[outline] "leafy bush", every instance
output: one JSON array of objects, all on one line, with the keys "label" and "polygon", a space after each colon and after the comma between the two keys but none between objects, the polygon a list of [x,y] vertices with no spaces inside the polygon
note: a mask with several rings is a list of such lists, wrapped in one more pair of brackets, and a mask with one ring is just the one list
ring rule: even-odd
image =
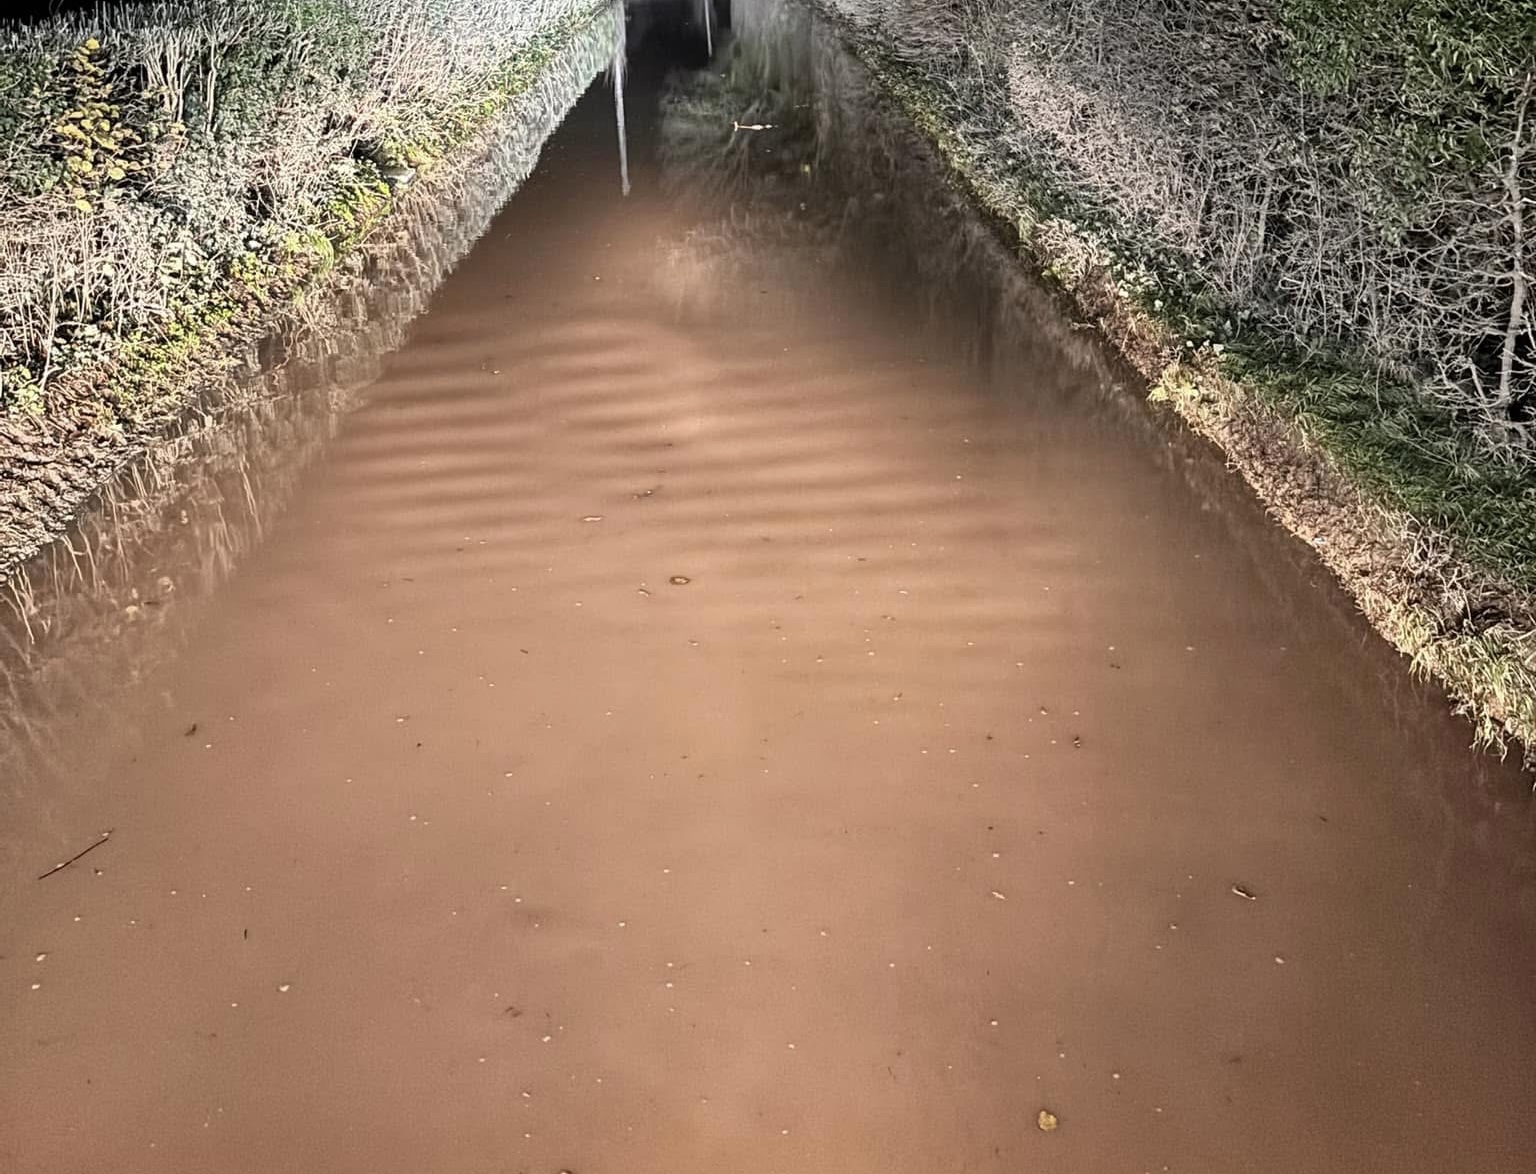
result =
[{"label": "leafy bush", "polygon": [[517,85],[519,64],[535,37],[594,10],[593,0],[193,0],[189,3],[122,6],[0,29],[0,407],[46,415],[52,386],[71,372],[88,372],[138,339],[147,354],[160,342],[177,343],[231,293],[259,292],[263,281],[298,279],[365,235],[392,198],[384,177],[424,166],[472,134]]},{"label": "leafy bush", "polygon": [[1256,324],[1302,348],[1359,353],[1390,378],[1414,383],[1444,406],[1498,459],[1536,465],[1536,299],[1530,289],[1536,166],[1536,26],[1528,0],[826,0],[827,5],[881,38],[891,56],[944,78],[958,134],[987,142],[990,156],[1009,160],[1050,232],[1069,222],[1098,263],[1153,302],[1182,308],[1192,331],[1225,341]]}]

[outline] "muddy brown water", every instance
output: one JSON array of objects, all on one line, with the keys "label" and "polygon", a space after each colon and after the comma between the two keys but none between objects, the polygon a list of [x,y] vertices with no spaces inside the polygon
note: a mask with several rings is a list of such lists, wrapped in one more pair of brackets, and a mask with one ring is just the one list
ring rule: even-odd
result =
[{"label": "muddy brown water", "polygon": [[[1271,528],[1214,459],[1114,389],[1115,369],[1064,324],[1025,332],[982,289],[986,233],[962,218],[899,130],[874,155],[867,82],[802,18],[736,16],[741,48],[660,98],[668,41],[639,33],[629,111],[635,194],[619,197],[609,92],[594,89],[330,445],[260,549],[203,603],[185,649],[53,717],[52,754],[8,790],[0,931],[0,1170],[410,1172],[1529,1171],[1536,1160],[1536,871],[1526,778],[1467,749],[1468,730],[1363,628],[1311,560]],[[772,70],[784,74],[776,114],[803,124],[729,135],[730,114]],[[898,216],[874,181],[883,165],[904,168],[921,197]],[[930,297],[942,251],[963,255],[943,298]],[[110,841],[43,881],[38,875],[111,828]]]}]

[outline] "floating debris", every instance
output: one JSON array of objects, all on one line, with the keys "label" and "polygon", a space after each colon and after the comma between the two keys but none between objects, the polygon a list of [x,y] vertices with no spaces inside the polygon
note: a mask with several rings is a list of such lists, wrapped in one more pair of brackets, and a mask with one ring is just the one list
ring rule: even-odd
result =
[{"label": "floating debris", "polygon": [[[101,833],[97,840],[84,849],[68,859],[58,863],[44,873],[39,875],[36,879],[45,879],[66,868],[106,842],[112,834],[113,829],[107,829]],[[100,870],[95,870],[97,875],[100,875]]]},{"label": "floating debris", "polygon": [[1053,1132],[1059,1127],[1059,1118],[1054,1113],[1047,1109],[1041,1109],[1037,1116],[1037,1124],[1039,1129],[1044,1132]]},{"label": "floating debris", "polygon": [[581,517],[581,521],[584,523],[595,523],[604,520],[603,515],[589,515]]},{"label": "floating debris", "polygon": [[1230,887],[1232,893],[1248,901],[1256,901],[1257,897],[1255,893],[1240,884],[1234,884]]},{"label": "floating debris", "polygon": [[669,578],[669,584],[676,586],[687,585],[692,581],[688,576],[680,575],[674,575]]}]

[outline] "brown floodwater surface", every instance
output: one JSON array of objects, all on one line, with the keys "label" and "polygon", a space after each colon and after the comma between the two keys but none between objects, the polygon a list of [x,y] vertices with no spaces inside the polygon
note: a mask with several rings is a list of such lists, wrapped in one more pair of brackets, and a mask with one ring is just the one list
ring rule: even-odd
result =
[{"label": "brown floodwater surface", "polygon": [[[1315,563],[1267,522],[1211,455],[1147,413],[1083,332],[1026,325],[1050,300],[1013,289],[907,132],[861,123],[883,114],[857,70],[803,18],[753,24],[748,10],[712,73],[664,75],[666,42],[632,28],[631,197],[620,196],[610,90],[595,87],[339,431],[262,544],[204,603],[184,649],[54,718],[53,752],[8,791],[0,903],[0,1171],[742,1174],[1001,1172],[1524,1172],[1536,1168],[1536,838],[1519,772],[1468,751],[1469,729],[1357,620]],[[746,109],[742,90],[780,70],[777,110]],[[39,881],[107,828],[108,843]],[[878,184],[892,166],[915,196]]]}]

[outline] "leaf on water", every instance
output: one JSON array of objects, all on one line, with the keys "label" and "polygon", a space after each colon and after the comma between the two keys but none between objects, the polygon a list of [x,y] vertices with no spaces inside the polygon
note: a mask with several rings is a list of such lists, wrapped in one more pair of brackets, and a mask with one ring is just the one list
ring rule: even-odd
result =
[{"label": "leaf on water", "polygon": [[1057,1116],[1047,1109],[1041,1109],[1038,1114],[1037,1119],[1038,1128],[1044,1132],[1050,1132],[1056,1130],[1060,1124]]},{"label": "leaf on water", "polygon": [[677,586],[690,584],[691,580],[689,577],[682,575],[674,575],[669,578],[669,583]]}]

